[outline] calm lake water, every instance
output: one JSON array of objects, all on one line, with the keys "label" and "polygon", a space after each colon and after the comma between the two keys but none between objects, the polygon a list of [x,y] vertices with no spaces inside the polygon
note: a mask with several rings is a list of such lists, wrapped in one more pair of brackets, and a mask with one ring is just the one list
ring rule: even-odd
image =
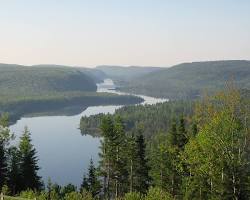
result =
[{"label": "calm lake water", "polygon": [[[91,136],[82,136],[79,129],[80,120],[82,116],[88,116],[103,113],[114,113],[116,109],[120,108],[122,106],[93,106],[89,107],[79,114],[72,116],[52,116],[30,117],[23,117],[10,127],[10,130],[16,134],[17,141],[25,127],[27,125],[31,133],[32,141],[38,153],[40,170],[39,175],[43,177],[44,182],[46,183],[49,177],[53,180],[51,181],[63,185],[72,183],[78,186],[81,184],[82,178],[84,173],[87,172],[89,161],[92,158],[96,164],[98,161],[98,155],[100,142],[99,138],[94,138]],[[124,93],[113,90],[109,90],[115,88],[112,80],[108,79],[101,84],[98,84],[98,92],[110,92],[120,94],[126,94]],[[144,98],[144,102],[141,104],[154,104],[166,101],[165,99],[162,99],[139,95],[136,95]]]}]

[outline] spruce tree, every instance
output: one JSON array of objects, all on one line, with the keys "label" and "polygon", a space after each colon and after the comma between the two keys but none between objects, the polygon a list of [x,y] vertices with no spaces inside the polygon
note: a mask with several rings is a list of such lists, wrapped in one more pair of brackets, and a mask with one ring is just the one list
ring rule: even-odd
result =
[{"label": "spruce tree", "polygon": [[146,193],[149,187],[151,178],[150,179],[149,172],[150,168],[148,162],[148,160],[146,156],[146,146],[144,138],[140,129],[136,138],[136,153],[137,158],[135,170],[135,185],[136,191],[142,193]]},{"label": "spruce tree", "polygon": [[179,121],[179,124],[177,134],[177,145],[181,151],[182,150],[183,150],[185,145],[187,142],[188,141],[187,134],[185,126],[185,121],[183,117],[184,116],[182,116]]},{"label": "spruce tree", "polygon": [[11,194],[15,195],[21,191],[21,186],[20,179],[21,181],[20,168],[20,158],[18,149],[15,147],[13,147],[9,149],[9,162],[8,179],[8,186],[10,190]]},{"label": "spruce tree", "polygon": [[35,149],[31,143],[31,135],[27,127],[25,127],[23,134],[20,139],[19,147],[20,155],[20,165],[21,179],[22,189],[24,190],[29,189],[40,190],[42,186],[41,179],[41,177],[37,174],[39,169],[40,169],[37,163],[38,161],[36,154],[36,150]]},{"label": "spruce tree", "polygon": [[129,180],[129,191],[130,193],[134,192],[135,188],[134,187],[135,172],[136,156],[136,146],[135,137],[133,133],[131,136],[127,136],[127,156],[128,160],[127,164],[128,166]]},{"label": "spruce tree", "polygon": [[115,152],[114,150],[114,146],[113,142],[115,137],[114,136],[114,125],[112,120],[110,116],[109,115],[102,118],[101,127],[102,135],[103,139],[101,141],[101,148],[100,146],[101,151],[99,154],[100,159],[99,164],[99,169],[98,169],[100,174],[103,178],[103,184],[104,198],[109,199],[114,191],[113,189],[114,189],[112,184],[113,180],[113,170],[112,170]]},{"label": "spruce tree", "polygon": [[114,164],[115,176],[115,188],[116,198],[117,198],[122,195],[124,195],[124,193],[128,191],[128,173],[127,164],[128,160],[127,149],[128,148],[127,141],[127,137],[126,137],[124,124],[120,116],[117,116],[114,121],[114,130],[116,138],[114,142],[115,146],[115,160]]},{"label": "spruce tree", "polygon": [[[100,183],[96,175],[96,169],[94,165],[93,161],[91,158],[89,168],[88,170],[87,185],[88,187],[84,189],[86,189],[91,193],[93,197],[94,197],[100,193]],[[85,183],[83,181],[83,188]]]},{"label": "spruce tree", "polygon": [[6,155],[5,146],[3,141],[0,141],[0,191],[1,189],[6,182],[7,180],[7,160]]},{"label": "spruce tree", "polygon": [[8,128],[8,116],[7,114],[3,114],[0,118],[0,190],[7,181],[8,170],[7,169],[7,152],[9,143],[12,138],[13,140],[13,134],[11,134],[9,129]]},{"label": "spruce tree", "polygon": [[89,191],[88,179],[86,175],[84,174],[80,189],[81,192],[85,191],[83,190]]}]

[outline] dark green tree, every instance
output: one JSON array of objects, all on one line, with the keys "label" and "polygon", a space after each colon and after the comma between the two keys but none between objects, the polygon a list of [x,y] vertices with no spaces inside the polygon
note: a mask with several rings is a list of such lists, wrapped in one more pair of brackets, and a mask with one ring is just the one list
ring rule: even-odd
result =
[{"label": "dark green tree", "polygon": [[184,116],[181,116],[179,122],[179,124],[177,134],[177,145],[180,150],[183,151],[186,143],[188,142],[188,139],[186,130],[185,125],[185,121],[183,117]]},{"label": "dark green tree", "polygon": [[101,142],[101,146],[100,147],[101,151],[99,154],[100,160],[99,162],[99,166],[98,170],[101,177],[103,177],[102,183],[103,183],[104,198],[109,199],[114,191],[114,185],[113,181],[114,177],[113,169],[113,165],[115,158],[114,159],[115,154],[114,145],[115,136],[114,131],[114,125],[112,120],[110,116],[108,115],[109,116],[104,116],[101,123],[101,128],[103,140],[102,138]]},{"label": "dark green tree", "polygon": [[[100,192],[101,186],[96,174],[96,169],[94,165],[93,161],[91,158],[89,167],[88,171],[87,184],[88,187],[85,189],[91,193],[93,197],[97,196]],[[84,179],[83,181],[83,187],[84,185],[85,184],[87,183],[84,183]]]},{"label": "dark green tree", "polygon": [[89,191],[89,187],[88,180],[87,176],[84,174],[80,189],[80,191],[85,191],[83,190]]},{"label": "dark green tree", "polygon": [[61,192],[63,197],[65,197],[66,194],[70,194],[72,192],[76,192],[77,191],[77,187],[74,185],[70,183],[71,184],[68,184],[61,189],[62,191]]},{"label": "dark green tree", "polygon": [[15,195],[21,191],[21,183],[20,164],[20,156],[18,149],[15,147],[13,147],[9,149],[9,162],[8,179],[8,186],[10,190],[11,194]]},{"label": "dark green tree", "polygon": [[7,114],[3,114],[0,118],[0,191],[4,184],[7,184],[7,179],[8,171],[7,166],[8,168],[7,159],[7,152],[10,140],[14,138],[13,134],[11,134],[9,129],[8,128],[8,116]]},{"label": "dark green tree", "polygon": [[35,149],[31,143],[31,135],[27,127],[25,127],[23,134],[20,139],[19,147],[20,155],[20,166],[21,178],[22,188],[23,190],[28,189],[40,190],[42,187],[41,177],[37,174],[39,169],[40,169],[37,163],[38,161],[36,154],[36,150]]},{"label": "dark green tree", "polygon": [[135,174],[135,182],[134,184],[137,192],[144,193],[146,193],[149,187],[151,179],[149,175],[149,171],[150,169],[148,161],[146,154],[146,146],[144,138],[142,134],[142,129],[138,130],[138,134],[136,137],[136,157]]}]

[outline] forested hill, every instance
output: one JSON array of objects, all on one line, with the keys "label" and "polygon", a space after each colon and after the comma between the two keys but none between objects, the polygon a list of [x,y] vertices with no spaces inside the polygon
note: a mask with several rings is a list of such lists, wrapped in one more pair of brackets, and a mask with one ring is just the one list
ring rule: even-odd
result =
[{"label": "forested hill", "polygon": [[[0,64],[0,113],[7,112],[10,114],[11,122],[13,122],[22,116],[29,114],[37,114],[50,112],[50,111],[58,113],[64,112],[72,109],[75,111],[79,106],[79,112],[88,106],[95,105],[108,105],[112,104],[116,105],[125,104],[134,104],[142,101],[142,99],[138,97],[113,95],[105,93],[96,93],[97,88],[96,83],[102,81],[105,75],[104,73],[95,69],[94,70],[90,69],[55,65],[47,65],[27,66],[7,64]],[[69,114],[68,112],[64,114]]]},{"label": "forested hill", "polygon": [[187,98],[195,98],[205,91],[209,91],[209,92],[221,89],[225,86],[226,82],[233,80],[236,85],[241,88],[248,89],[250,88],[250,61],[245,61],[236,60],[232,61],[219,61],[201,62],[185,63],[174,66],[170,68],[163,69],[149,73],[145,75],[132,80],[123,85],[123,90],[133,92],[144,94],[157,97],[165,97],[174,99]]},{"label": "forested hill", "polygon": [[42,68],[61,68],[66,69],[68,70],[73,68],[73,69],[83,73],[92,78],[96,83],[100,83],[103,82],[104,79],[107,78],[107,75],[101,70],[95,68],[79,67],[72,67],[61,65],[41,64],[43,65],[34,65],[31,67]]},{"label": "forested hill", "polygon": [[96,69],[103,71],[107,76],[117,82],[126,81],[130,81],[128,80],[134,79],[147,74],[153,72],[160,70],[162,68],[156,67],[147,67],[131,66],[127,67],[117,66],[101,65],[103,66],[97,66]]},{"label": "forested hill", "polygon": [[0,92],[1,96],[31,96],[44,94],[48,94],[56,92],[77,91],[96,91],[96,85],[94,80],[89,76],[79,70],[73,68],[57,66],[35,66],[29,67],[17,65],[12,65],[0,64]]}]

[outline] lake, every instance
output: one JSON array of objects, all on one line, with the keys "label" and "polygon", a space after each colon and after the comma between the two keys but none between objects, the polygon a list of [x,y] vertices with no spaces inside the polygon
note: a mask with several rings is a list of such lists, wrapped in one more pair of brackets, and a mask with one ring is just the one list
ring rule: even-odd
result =
[{"label": "lake", "polygon": [[[88,116],[103,113],[114,113],[116,109],[120,108],[122,106],[115,106],[112,105],[108,106],[90,106],[81,113],[77,115],[69,116],[52,116],[30,117],[23,117],[10,127],[10,130],[15,133],[17,140],[20,137],[25,126],[27,126],[31,133],[32,141],[36,149],[39,160],[39,165],[41,168],[38,174],[43,177],[44,182],[47,183],[48,178],[50,177],[52,181],[61,185],[65,185],[71,183],[78,186],[81,184],[83,175],[87,171],[90,159],[92,158],[96,164],[98,161],[98,155],[100,142],[100,138],[94,138],[88,135],[82,136],[79,129],[80,120],[82,116]],[[98,84],[98,92],[109,92],[119,94],[127,94],[125,93],[115,91],[115,86],[112,80],[106,79],[104,83]],[[167,100],[140,95],[135,95],[142,97],[145,101],[141,104],[154,104],[166,101]]]}]

